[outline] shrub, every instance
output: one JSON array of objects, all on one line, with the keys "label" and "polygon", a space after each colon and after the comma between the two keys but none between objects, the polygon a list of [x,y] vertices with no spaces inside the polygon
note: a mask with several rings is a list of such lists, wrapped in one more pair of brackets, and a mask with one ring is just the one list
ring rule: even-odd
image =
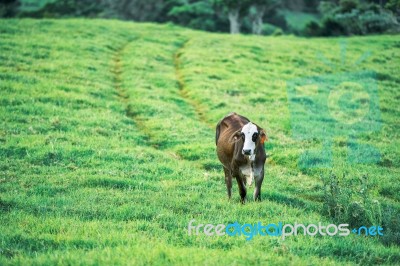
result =
[{"label": "shrub", "polygon": [[183,5],[178,5],[171,8],[167,15],[167,19],[169,19],[175,23],[197,29],[205,30],[210,31],[216,31],[222,27],[228,29],[228,25],[225,20],[220,20],[222,19],[215,15],[214,7],[213,7],[211,2],[207,1],[199,1]]},{"label": "shrub", "polygon": [[281,12],[277,12],[277,10],[273,9],[274,10],[270,10],[266,15],[265,13],[265,22],[271,24],[275,25],[283,31],[287,31],[288,29],[288,24],[285,17]]},{"label": "shrub", "polygon": [[337,8],[336,4],[334,2],[326,1],[321,1],[318,6],[318,10],[320,14],[325,15],[325,16],[335,12],[335,11]]},{"label": "shrub", "polygon": [[102,13],[105,7],[100,0],[91,1],[89,0],[60,0],[56,1],[47,3],[44,7],[38,10],[34,11],[23,11],[19,13],[19,16],[24,17],[30,17],[41,18],[45,17],[49,18],[68,17],[97,17],[101,13]]},{"label": "shrub", "polygon": [[337,15],[330,19],[342,27],[344,36],[345,35],[361,35],[366,34],[364,27],[361,20],[360,19],[361,13],[360,15],[360,10],[356,9],[352,9],[351,12],[335,14]]},{"label": "shrub", "polygon": [[340,8],[343,13],[351,12],[353,10],[358,8],[359,6],[359,1],[357,0],[340,0],[339,4]]},{"label": "shrub", "polygon": [[284,33],[282,29],[278,28],[272,33],[272,36],[280,36],[284,35]]},{"label": "shrub", "polygon": [[337,221],[348,223],[354,227],[376,225],[382,224],[382,211],[379,201],[371,198],[371,193],[372,185],[369,183],[367,174],[358,179],[347,180],[345,175],[341,178],[332,173],[328,177],[322,178],[324,191],[324,195],[323,212]]},{"label": "shrub", "polygon": [[398,24],[395,18],[388,12],[382,12],[378,14],[371,11],[368,11],[363,14],[359,18],[363,27],[364,31],[367,33],[375,33],[383,32],[387,30],[392,28],[392,25],[396,25],[396,23],[398,27]]},{"label": "shrub", "polygon": [[390,206],[384,206],[383,210],[384,209],[382,217],[382,225],[384,230],[384,234],[382,238],[381,239],[383,243],[384,244],[388,246],[394,244],[400,245],[400,212],[392,207]]},{"label": "shrub", "polygon": [[321,28],[320,24],[314,21],[310,21],[305,27],[304,32],[303,32],[305,36],[317,36],[321,35]]},{"label": "shrub", "polygon": [[274,25],[268,23],[264,23],[266,24],[263,24],[263,28],[262,31],[263,35],[276,35],[278,31],[283,33],[282,29],[281,29],[278,27]]},{"label": "shrub", "polygon": [[346,27],[344,26],[335,19],[328,17],[323,20],[322,26],[320,31],[320,35],[325,36],[336,36],[345,35],[346,33]]},{"label": "shrub", "polygon": [[350,35],[361,35],[399,31],[399,24],[395,15],[390,10],[384,9],[377,5],[373,4],[362,4],[357,0],[341,0],[338,6],[331,2],[322,1],[320,4],[318,9],[323,16],[321,25],[309,23],[303,33],[308,36],[327,36]]}]

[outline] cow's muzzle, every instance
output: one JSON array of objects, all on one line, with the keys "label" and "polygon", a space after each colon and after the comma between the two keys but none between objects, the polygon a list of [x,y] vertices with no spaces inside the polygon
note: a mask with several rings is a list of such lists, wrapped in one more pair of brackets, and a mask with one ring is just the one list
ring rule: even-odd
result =
[{"label": "cow's muzzle", "polygon": [[246,155],[251,155],[251,149],[243,149],[243,154]]}]

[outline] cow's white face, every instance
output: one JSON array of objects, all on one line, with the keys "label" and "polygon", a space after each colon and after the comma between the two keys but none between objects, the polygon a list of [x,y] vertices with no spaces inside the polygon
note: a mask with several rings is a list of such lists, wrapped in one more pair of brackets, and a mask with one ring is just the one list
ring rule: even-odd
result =
[{"label": "cow's white face", "polygon": [[243,127],[241,131],[242,135],[243,138],[244,136],[244,143],[243,147],[242,154],[250,157],[250,160],[254,160],[255,156],[255,151],[257,138],[259,133],[257,129],[257,126],[250,122],[244,126]]}]

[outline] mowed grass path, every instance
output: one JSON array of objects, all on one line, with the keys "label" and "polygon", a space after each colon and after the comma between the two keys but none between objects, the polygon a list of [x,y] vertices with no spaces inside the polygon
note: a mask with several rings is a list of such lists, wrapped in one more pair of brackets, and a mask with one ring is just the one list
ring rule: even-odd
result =
[{"label": "mowed grass path", "polygon": [[[398,75],[400,38],[396,36],[357,37],[348,39],[346,60],[340,64],[338,39],[304,39],[292,37],[269,38],[202,33],[167,25],[141,24],[100,20],[0,20],[0,119],[0,264],[122,264],[141,265],[150,264],[279,264],[308,265],[396,263],[400,260],[400,247],[394,244],[386,245],[378,238],[351,235],[347,237],[289,237],[283,241],[276,237],[255,237],[249,242],[243,237],[187,236],[187,224],[193,218],[199,223],[279,223],[332,223],[332,219],[323,214],[323,193],[321,176],[331,172],[356,179],[367,173],[374,185],[372,192],[374,199],[398,211],[400,207],[399,198],[399,83]],[[340,72],[372,69],[377,73],[382,124],[380,132],[364,135],[362,141],[376,146],[381,153],[380,163],[348,165],[344,157],[346,150],[340,137],[336,141],[333,169],[298,169],[297,162],[299,155],[306,149],[320,146],[320,140],[299,141],[292,139],[285,82],[291,79]],[[214,127],[219,119],[233,110],[245,115],[266,129],[270,139],[266,147],[269,156],[263,188],[263,202],[252,202],[250,189],[247,204],[241,206],[235,185],[232,201],[227,200],[223,174],[215,154]],[[316,58],[321,52],[338,67],[333,68]],[[353,65],[364,52],[373,51],[363,64]]]}]

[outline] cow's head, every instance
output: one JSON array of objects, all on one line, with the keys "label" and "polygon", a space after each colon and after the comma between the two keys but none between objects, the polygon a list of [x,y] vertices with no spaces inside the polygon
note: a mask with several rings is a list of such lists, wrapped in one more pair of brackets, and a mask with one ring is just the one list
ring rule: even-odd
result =
[{"label": "cow's head", "polygon": [[244,156],[248,156],[250,160],[254,160],[255,158],[256,150],[257,146],[260,142],[262,145],[266,139],[267,141],[267,137],[263,129],[260,128],[256,125],[250,122],[248,123],[242,127],[242,129],[235,134],[237,139],[241,138],[243,142],[243,146],[242,153]]}]

